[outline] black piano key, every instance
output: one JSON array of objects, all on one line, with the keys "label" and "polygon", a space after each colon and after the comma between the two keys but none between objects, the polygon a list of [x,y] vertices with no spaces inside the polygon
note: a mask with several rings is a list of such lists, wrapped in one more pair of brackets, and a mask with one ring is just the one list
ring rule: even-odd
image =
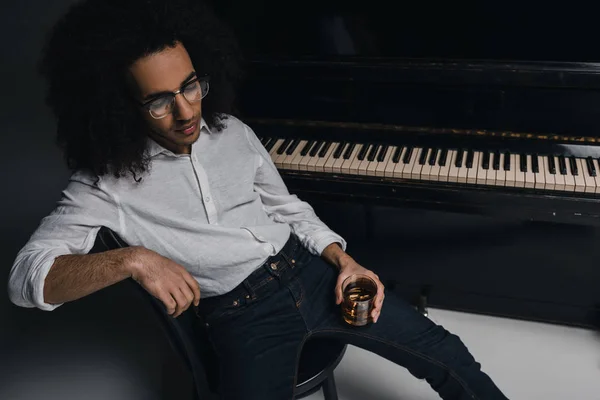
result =
[{"label": "black piano key", "polygon": [[339,159],[339,158],[341,155],[343,150],[347,143],[345,142],[341,142],[336,149],[333,154],[334,159]]},{"label": "black piano key", "polygon": [[504,156],[503,169],[506,171],[510,171],[511,169],[511,154],[507,151],[504,152]]},{"label": "black piano key", "polygon": [[448,151],[447,149],[442,149],[440,153],[439,161],[439,165],[443,167],[444,166],[445,166],[447,161]]},{"label": "black piano key", "polygon": [[586,161],[588,172],[590,176],[595,177],[597,174],[593,160],[591,156],[586,157]]},{"label": "black piano key", "polygon": [[301,151],[301,156],[306,156],[309,151],[316,141],[314,140],[309,140]]},{"label": "black piano key", "polygon": [[470,149],[466,151],[468,152],[467,153],[466,161],[465,163],[467,168],[472,168],[473,166],[474,155],[474,151]]},{"label": "black piano key", "polygon": [[324,141],[320,140],[310,149],[309,156],[311,157],[315,157],[317,154],[319,150],[324,143]]},{"label": "black piano key", "polygon": [[325,157],[325,156],[332,144],[332,142],[325,142],[324,146],[323,146],[318,155],[318,157],[322,158]]},{"label": "black piano key", "polygon": [[378,145],[373,145],[367,156],[367,160],[370,161],[374,161],[375,159],[375,157],[381,145],[377,144]]},{"label": "black piano key", "polygon": [[576,176],[578,175],[578,169],[576,160],[574,156],[570,156],[569,159],[571,170],[573,175]]},{"label": "black piano key", "polygon": [[500,169],[500,152],[497,150],[496,149],[493,153],[492,168],[497,171],[498,170]]},{"label": "black piano key", "polygon": [[344,154],[343,158],[348,160],[353,151],[356,145],[356,143],[351,143],[347,148]]},{"label": "black piano key", "polygon": [[482,160],[482,167],[484,170],[488,170],[489,169],[490,161],[490,153],[487,151],[483,151],[482,154],[483,155]]},{"label": "black piano key", "polygon": [[272,138],[272,139],[265,147],[265,149],[269,152],[270,152],[276,143],[278,139],[276,138]]},{"label": "black piano key", "polygon": [[405,149],[407,149],[402,160],[404,164],[408,164],[411,158],[414,148],[411,146],[410,146]]},{"label": "black piano key", "polygon": [[548,158],[548,167],[549,173],[555,175],[556,173],[556,167],[555,160],[553,155],[549,155]]},{"label": "black piano key", "polygon": [[558,157],[559,165],[559,170],[562,176],[567,174],[567,169],[566,165],[565,158],[563,155],[559,155]]},{"label": "black piano key", "polygon": [[379,162],[383,162],[386,156],[389,149],[389,145],[383,145],[381,147],[377,157],[377,161]]},{"label": "black piano key", "polygon": [[464,152],[462,149],[458,149],[457,152],[457,156],[455,162],[455,167],[457,168],[461,168],[463,164],[463,160]]},{"label": "black piano key", "polygon": [[439,150],[437,148],[433,148],[430,153],[428,161],[428,164],[431,166],[435,166],[436,161]]},{"label": "black piano key", "polygon": [[397,147],[392,157],[392,162],[394,163],[398,163],[400,159],[401,151],[402,153],[403,146],[397,146]]},{"label": "black piano key", "polygon": [[423,148],[419,157],[418,163],[420,164],[418,165],[424,165],[426,161],[427,157],[427,155],[430,149],[428,148]]},{"label": "black piano key", "polygon": [[279,147],[276,151],[277,154],[283,154],[283,153],[287,148],[290,144],[292,140],[291,138],[286,138]]},{"label": "black piano key", "polygon": [[362,161],[365,157],[367,153],[368,147],[369,149],[370,144],[364,144],[359,152],[357,157],[358,159],[358,160]]},{"label": "black piano key", "polygon": [[537,154],[533,154],[531,155],[532,159],[532,172],[535,173],[539,173],[539,163],[538,156]]},{"label": "black piano key", "polygon": [[300,139],[295,139],[290,145],[287,149],[286,152],[287,155],[291,155],[296,149],[301,141]]},{"label": "black piano key", "polygon": [[519,154],[519,158],[520,170],[522,172],[527,172],[527,155],[525,154]]},{"label": "black piano key", "polygon": [[266,147],[270,142],[273,139],[269,137],[265,137],[263,140],[263,145],[266,149]]}]

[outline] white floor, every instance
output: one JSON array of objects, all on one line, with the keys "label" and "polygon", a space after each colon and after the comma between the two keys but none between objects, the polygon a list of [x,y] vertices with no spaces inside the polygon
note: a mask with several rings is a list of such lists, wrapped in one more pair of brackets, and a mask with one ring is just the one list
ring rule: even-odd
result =
[{"label": "white floor", "polygon": [[[475,357],[482,365],[482,369],[489,374],[509,399],[538,400],[600,400],[600,334],[583,329],[440,310],[430,309],[430,318],[460,336]],[[386,360],[359,348],[349,346],[347,353],[335,372],[340,400],[440,400],[438,396],[425,381],[417,380],[404,369]],[[324,396],[320,392],[306,398],[310,400],[322,400]]]}]

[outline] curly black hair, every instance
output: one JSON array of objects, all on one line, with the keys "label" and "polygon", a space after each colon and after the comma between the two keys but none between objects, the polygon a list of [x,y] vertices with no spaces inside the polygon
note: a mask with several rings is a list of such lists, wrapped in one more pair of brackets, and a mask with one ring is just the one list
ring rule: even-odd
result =
[{"label": "curly black hair", "polygon": [[57,144],[62,150],[69,169],[74,170],[87,169],[99,176],[111,173],[118,178],[130,172],[135,176],[148,170],[150,162],[145,152],[147,133],[146,125],[130,96],[127,85],[127,69],[137,59],[181,42],[186,48],[199,76],[206,74],[210,76],[211,92],[203,101],[203,117],[211,129],[222,130],[227,113],[235,116],[234,93],[235,84],[242,75],[241,65],[242,57],[232,30],[215,16],[212,10],[199,0],[86,0],[72,5],[64,16],[55,24],[45,44],[40,62],[40,71],[48,83],[47,103],[57,119]]}]

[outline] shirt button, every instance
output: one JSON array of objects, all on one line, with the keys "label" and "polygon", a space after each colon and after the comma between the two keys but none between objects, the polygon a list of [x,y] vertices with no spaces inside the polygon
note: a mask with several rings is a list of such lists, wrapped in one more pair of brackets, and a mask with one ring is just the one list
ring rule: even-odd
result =
[{"label": "shirt button", "polygon": [[211,198],[208,196],[206,196],[205,199],[206,202],[210,202]]}]

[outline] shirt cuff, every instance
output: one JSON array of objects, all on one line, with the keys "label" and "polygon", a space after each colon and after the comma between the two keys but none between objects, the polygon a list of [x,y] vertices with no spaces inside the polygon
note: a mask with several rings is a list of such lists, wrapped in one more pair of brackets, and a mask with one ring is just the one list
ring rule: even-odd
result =
[{"label": "shirt cuff", "polygon": [[325,248],[329,245],[336,242],[340,244],[341,247],[345,252],[347,244],[345,240],[339,235],[332,232],[311,237],[307,246],[310,252],[317,256],[321,256]]},{"label": "shirt cuff", "polygon": [[46,256],[44,260],[40,265],[40,267],[33,272],[30,278],[30,290],[29,297],[34,306],[44,311],[52,311],[64,304],[64,303],[49,304],[44,301],[44,288],[45,280],[55,260],[58,255],[50,253],[50,254]]}]

